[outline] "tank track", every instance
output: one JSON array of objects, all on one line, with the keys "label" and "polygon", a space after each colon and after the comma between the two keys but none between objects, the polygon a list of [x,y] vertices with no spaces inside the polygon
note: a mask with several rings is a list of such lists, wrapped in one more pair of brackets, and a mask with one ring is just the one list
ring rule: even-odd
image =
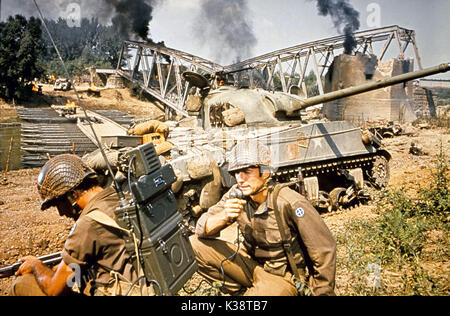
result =
[{"label": "tank track", "polygon": [[340,169],[349,169],[362,168],[365,174],[364,178],[370,181],[370,171],[376,158],[380,155],[378,154],[368,154],[370,155],[357,156],[325,161],[317,163],[317,162],[285,167],[281,168],[274,173],[274,179],[279,182],[285,182],[298,177],[298,168],[301,166],[303,177],[324,176],[328,174],[337,174]]},{"label": "tank track", "polygon": [[[373,192],[369,187],[380,189],[387,185],[389,178],[389,169],[388,160],[380,153],[371,154],[344,158],[325,161],[317,163],[302,164],[286,167],[276,171],[273,178],[276,182],[283,183],[295,181],[299,179],[299,167],[301,167],[303,179],[310,177],[318,177],[318,190],[319,196],[310,201],[317,209],[325,212],[329,212],[337,209],[343,206],[345,207],[355,203],[371,200]],[[340,171],[343,170],[362,168],[364,184],[362,188],[358,187],[355,181],[350,179],[345,176],[346,172]],[[296,185],[291,189],[300,189],[300,186]],[[344,198],[341,205],[340,196],[344,196]]]}]

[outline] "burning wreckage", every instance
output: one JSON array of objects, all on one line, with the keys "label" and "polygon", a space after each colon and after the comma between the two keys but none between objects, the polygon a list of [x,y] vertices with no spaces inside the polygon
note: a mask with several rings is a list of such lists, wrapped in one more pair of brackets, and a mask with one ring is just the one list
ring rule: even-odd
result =
[{"label": "burning wreckage", "polygon": [[[139,83],[143,89],[164,103],[166,114],[177,113],[185,116],[182,120],[150,121],[137,124],[128,130],[128,136],[119,136],[114,140],[109,139],[107,156],[117,171],[116,178],[121,180],[125,188],[133,167],[127,159],[126,152],[131,148],[120,148],[126,143],[136,146],[152,141],[162,162],[171,164],[178,180],[171,185],[187,225],[192,227],[197,217],[220,199],[223,193],[234,184],[234,180],[227,171],[227,153],[240,139],[255,138],[266,144],[271,149],[273,166],[273,179],[278,182],[292,182],[294,187],[305,195],[319,210],[331,211],[358,201],[369,199],[369,188],[384,188],[388,183],[390,154],[384,149],[379,138],[368,130],[359,127],[347,120],[303,120],[303,111],[313,106],[404,83],[414,79],[450,70],[448,64],[377,80],[369,80],[365,83],[325,93],[318,79],[320,95],[307,98],[303,80],[307,62],[301,67],[301,50],[307,46],[294,47],[292,74],[287,83],[283,75],[279,76],[282,91],[275,91],[274,79],[276,70],[283,74],[282,66],[283,54],[289,54],[288,49],[225,68],[221,66],[182,52],[159,46],[134,42],[125,42],[119,64],[117,72],[126,79]],[[95,152],[83,157],[93,168],[101,172],[106,169],[99,154]],[[397,34],[408,31],[395,26],[385,31]],[[292,80],[299,65],[301,79],[294,85]],[[336,42],[343,39],[334,37],[329,44],[337,48]],[[364,44],[360,39],[373,34],[366,32],[355,39]],[[313,50],[308,47],[307,60]],[[190,68],[182,64],[186,61],[190,62]],[[332,76],[332,66],[326,76]],[[320,75],[316,66],[316,74]]]}]

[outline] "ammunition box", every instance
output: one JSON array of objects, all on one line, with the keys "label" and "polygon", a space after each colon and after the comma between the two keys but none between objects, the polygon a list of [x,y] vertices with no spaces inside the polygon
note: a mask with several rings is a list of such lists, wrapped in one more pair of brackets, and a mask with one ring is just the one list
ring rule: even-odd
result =
[{"label": "ammunition box", "polygon": [[103,144],[110,148],[117,148],[132,147],[136,147],[140,145],[142,145],[143,139],[142,141],[142,136],[124,135],[118,135],[116,136],[102,136],[101,139],[102,144]]}]

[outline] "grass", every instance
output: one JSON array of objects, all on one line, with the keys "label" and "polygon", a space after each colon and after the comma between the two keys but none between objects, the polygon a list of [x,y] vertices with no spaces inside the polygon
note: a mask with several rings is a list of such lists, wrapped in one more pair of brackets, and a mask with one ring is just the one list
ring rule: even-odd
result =
[{"label": "grass", "polygon": [[441,145],[441,151],[432,172],[433,180],[429,187],[417,190],[417,197],[413,199],[405,194],[401,190],[392,192],[386,191],[381,193],[377,207],[377,218],[370,220],[355,220],[348,223],[345,228],[338,233],[336,237],[338,244],[337,283],[341,295],[449,295],[449,268],[448,264],[450,256],[449,237],[450,202],[449,189],[449,172],[446,158]]}]

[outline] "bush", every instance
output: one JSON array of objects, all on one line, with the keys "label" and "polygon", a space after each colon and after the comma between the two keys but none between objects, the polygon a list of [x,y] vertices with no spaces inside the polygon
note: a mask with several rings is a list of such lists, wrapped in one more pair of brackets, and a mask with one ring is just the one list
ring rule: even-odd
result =
[{"label": "bush", "polygon": [[441,145],[440,152],[432,176],[433,182],[431,188],[427,189],[423,189],[419,191],[420,200],[417,209],[418,214],[436,216],[444,222],[448,222],[450,215],[450,206],[449,177],[448,175],[449,171],[446,156],[442,144]]},{"label": "bush", "polygon": [[374,220],[359,220],[348,223],[344,230],[337,234],[338,247],[342,249],[343,256],[338,256],[338,271],[348,272],[351,276],[351,288],[347,288],[342,294],[353,295],[449,295],[447,274],[435,269],[426,269],[425,266],[444,266],[449,260],[449,253],[448,226],[450,201],[448,184],[449,180],[447,160],[442,147],[432,174],[432,182],[428,188],[418,190],[418,199],[413,199],[405,195],[401,190],[393,192],[384,192],[383,204],[379,204],[377,211],[379,217]]},{"label": "bush", "polygon": [[399,267],[406,261],[414,260],[414,258],[423,248],[425,241],[424,235],[425,227],[424,223],[420,220],[407,220],[408,218],[402,211],[401,209],[393,209],[384,213],[380,219],[378,225],[380,242],[386,247],[382,253],[382,262],[387,263],[391,262],[396,263]]}]

